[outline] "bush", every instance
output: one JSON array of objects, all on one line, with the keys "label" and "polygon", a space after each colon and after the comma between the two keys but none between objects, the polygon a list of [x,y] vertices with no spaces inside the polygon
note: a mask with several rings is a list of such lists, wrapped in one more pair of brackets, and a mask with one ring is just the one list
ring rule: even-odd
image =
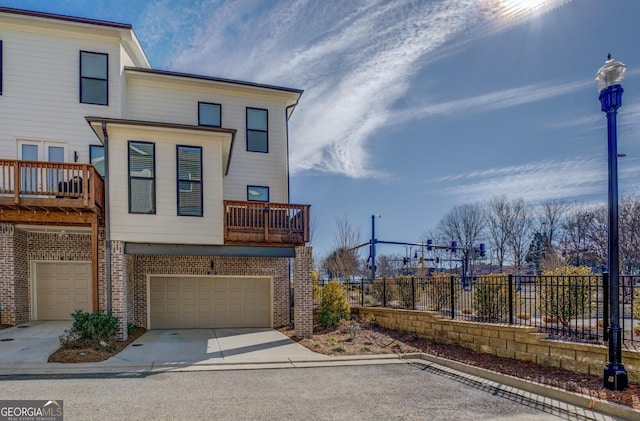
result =
[{"label": "bush", "polygon": [[114,316],[101,312],[93,313],[80,310],[76,310],[72,315],[74,321],[70,329],[66,331],[66,335],[60,337],[60,342],[63,347],[82,347],[87,346],[110,349],[114,345],[118,328],[118,319]]},{"label": "bush", "polygon": [[[509,316],[509,285],[506,275],[488,275],[478,277],[477,282],[473,289],[472,306],[478,318],[487,320],[498,321],[503,321]],[[513,295],[514,303],[519,300],[518,293],[514,291]]]},{"label": "bush", "polygon": [[341,320],[348,320],[350,317],[350,307],[345,295],[344,289],[340,282],[334,280],[329,282],[323,289],[321,304],[318,313],[318,321],[320,325],[328,327],[337,326]]},{"label": "bush", "polygon": [[546,319],[556,321],[567,327],[573,319],[582,316],[590,304],[593,293],[595,293],[597,286],[596,280],[590,276],[591,268],[566,266],[549,271],[544,271],[543,276],[538,279],[539,308]]},{"label": "bush", "polygon": [[388,305],[393,299],[395,288],[395,283],[387,281],[383,278],[379,278],[374,280],[369,287],[369,293],[373,298],[374,300],[382,305],[385,301]]},{"label": "bush", "polygon": [[419,297],[420,282],[416,283],[414,279],[413,282],[411,276],[402,275],[395,278],[395,286],[394,291],[396,294],[396,299],[402,304],[403,308],[410,309],[414,308],[413,307],[414,296],[417,301]]},{"label": "bush", "polygon": [[[434,273],[427,281],[426,288],[427,296],[431,304],[431,310],[440,311],[444,308],[448,308],[451,303],[451,276],[453,275],[442,273]],[[454,285],[457,285],[457,275],[454,275]]]}]

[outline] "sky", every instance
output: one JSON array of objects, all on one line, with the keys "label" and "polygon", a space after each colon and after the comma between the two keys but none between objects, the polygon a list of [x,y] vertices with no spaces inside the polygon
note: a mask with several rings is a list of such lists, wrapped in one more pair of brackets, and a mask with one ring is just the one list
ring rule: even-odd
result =
[{"label": "sky", "polygon": [[[487,201],[497,195],[523,199],[533,206],[547,200],[603,204],[607,198],[607,142],[605,114],[601,112],[593,77],[609,53],[628,66],[624,86],[623,105],[618,114],[618,152],[627,155],[619,160],[620,195],[640,194],[640,24],[640,1],[634,0],[322,0],[91,0],[0,0],[0,5],[132,24],[153,68],[237,79],[301,89],[305,91],[290,121],[291,203],[311,204],[315,258],[323,257],[336,245],[336,219],[346,219],[361,233],[362,243],[371,237],[371,215],[382,215],[376,222],[376,237],[381,241],[420,242],[455,205]],[[380,245],[377,253],[404,254],[404,248]]]}]

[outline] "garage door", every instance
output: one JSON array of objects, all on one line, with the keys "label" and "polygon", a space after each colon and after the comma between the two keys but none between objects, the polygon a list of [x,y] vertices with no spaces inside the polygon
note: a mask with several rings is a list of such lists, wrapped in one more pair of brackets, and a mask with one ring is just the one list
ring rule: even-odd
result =
[{"label": "garage door", "polygon": [[91,263],[83,262],[41,262],[36,264],[35,271],[36,295],[36,316],[38,320],[70,320],[73,312],[78,309],[92,312]]},{"label": "garage door", "polygon": [[271,277],[177,276],[166,277],[160,276],[152,276],[149,280],[150,328],[157,329],[190,328],[272,327]]}]

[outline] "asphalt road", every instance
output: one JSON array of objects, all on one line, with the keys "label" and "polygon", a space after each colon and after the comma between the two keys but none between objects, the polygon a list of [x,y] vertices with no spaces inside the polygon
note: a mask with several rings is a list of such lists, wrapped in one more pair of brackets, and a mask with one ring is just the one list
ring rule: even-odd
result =
[{"label": "asphalt road", "polygon": [[5,378],[0,381],[0,399],[33,399],[64,400],[64,420],[178,420],[352,420],[356,419],[379,420],[409,419],[424,420],[524,420],[591,419],[582,416],[570,415],[549,405],[547,400],[531,400],[492,388],[465,377],[444,373],[432,368],[402,364],[392,365],[228,371],[207,371],[164,373],[141,376],[96,376],[57,378]]}]

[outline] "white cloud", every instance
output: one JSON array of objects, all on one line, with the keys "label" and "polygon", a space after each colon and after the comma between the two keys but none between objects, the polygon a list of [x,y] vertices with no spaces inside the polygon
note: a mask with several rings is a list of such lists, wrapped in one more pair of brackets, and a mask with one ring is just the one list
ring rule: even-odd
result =
[{"label": "white cloud", "polygon": [[[558,160],[547,160],[523,165],[497,168],[443,177],[429,181],[438,187],[428,194],[437,193],[451,198],[455,201],[461,203],[487,200],[496,195],[504,195],[514,198],[522,198],[531,203],[538,203],[546,200],[559,199],[571,200],[598,197],[605,198],[607,187],[607,175],[606,160],[593,157],[579,157],[574,159]],[[621,160],[619,171],[619,183],[621,191],[633,190],[627,187],[640,169],[640,160]],[[443,184],[447,187],[440,188]]]},{"label": "white cloud", "polygon": [[[291,123],[291,172],[311,170],[344,174],[353,177],[371,177],[369,138],[379,129],[395,122],[392,106],[410,90],[412,79],[423,67],[473,40],[504,29],[567,2],[563,0],[546,0],[533,9],[524,8],[518,0],[505,2],[460,0],[406,1],[364,0],[346,2],[305,0],[275,2],[248,0],[231,1],[201,0],[188,8],[180,1],[159,0],[152,6],[155,17],[143,27],[151,45],[165,42],[168,32],[189,33],[188,42],[177,45],[171,40],[173,52],[178,51],[167,64],[171,69],[304,88],[305,93]],[[476,106],[499,108],[499,102],[515,105],[558,93],[558,86],[532,86],[494,94],[448,103],[451,112]],[[414,119],[434,112],[433,108],[425,107]],[[569,91],[579,88],[571,83],[559,88]]]}]

